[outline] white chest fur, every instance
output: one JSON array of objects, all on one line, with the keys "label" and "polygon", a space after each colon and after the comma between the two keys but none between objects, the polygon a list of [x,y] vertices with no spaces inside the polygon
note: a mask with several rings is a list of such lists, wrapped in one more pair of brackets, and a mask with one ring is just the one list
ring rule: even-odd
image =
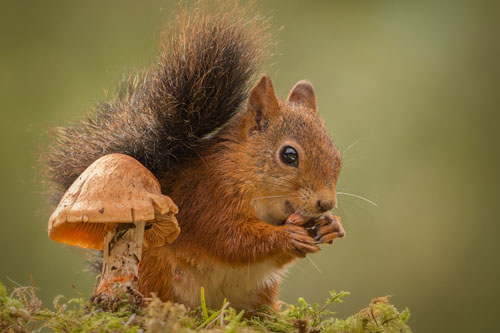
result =
[{"label": "white chest fur", "polygon": [[200,293],[201,287],[204,287],[205,293],[205,299],[208,307],[216,309],[221,307],[224,299],[228,299],[233,307],[240,309],[254,309],[255,305],[259,303],[258,291],[267,286],[271,286],[280,281],[283,268],[277,268],[274,262],[270,260],[259,263],[233,267],[216,263],[206,263],[193,266],[188,269],[174,268],[172,274],[173,279],[172,284],[175,294],[180,301],[192,308],[194,308],[200,305]]}]

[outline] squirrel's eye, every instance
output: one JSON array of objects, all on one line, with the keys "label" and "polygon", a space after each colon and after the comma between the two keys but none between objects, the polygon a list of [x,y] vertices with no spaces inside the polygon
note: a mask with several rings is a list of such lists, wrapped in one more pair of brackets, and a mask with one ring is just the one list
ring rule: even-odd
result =
[{"label": "squirrel's eye", "polygon": [[290,146],[286,146],[281,149],[280,154],[280,158],[282,162],[288,165],[295,166],[295,168],[298,164],[298,161],[299,157],[297,152],[296,149]]}]

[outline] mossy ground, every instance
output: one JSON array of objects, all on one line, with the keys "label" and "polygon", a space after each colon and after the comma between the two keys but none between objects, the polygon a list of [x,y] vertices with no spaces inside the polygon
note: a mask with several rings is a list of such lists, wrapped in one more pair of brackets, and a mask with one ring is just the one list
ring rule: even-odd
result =
[{"label": "mossy ground", "polygon": [[154,297],[149,300],[147,306],[140,308],[131,305],[126,302],[115,302],[114,312],[107,311],[82,297],[65,300],[63,296],[58,296],[54,299],[52,309],[45,307],[36,295],[34,286],[15,288],[9,295],[5,287],[0,282],[0,332],[42,332],[46,331],[69,332],[190,332],[194,331],[209,332],[412,332],[406,323],[409,318],[409,310],[399,311],[389,303],[387,297],[374,298],[367,307],[345,319],[336,318],[334,313],[330,309],[334,303],[340,303],[349,293],[331,291],[324,305],[310,304],[303,299],[299,299],[296,305],[283,305],[281,311],[264,308],[250,315],[234,310],[227,301],[217,310],[206,309],[202,295],[202,307],[189,311],[182,305],[164,302]]}]

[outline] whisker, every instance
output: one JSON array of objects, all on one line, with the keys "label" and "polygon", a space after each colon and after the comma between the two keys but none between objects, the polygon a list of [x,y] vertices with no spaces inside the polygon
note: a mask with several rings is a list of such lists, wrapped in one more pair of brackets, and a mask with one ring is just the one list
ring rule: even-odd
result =
[{"label": "whisker", "polygon": [[[368,217],[372,218],[374,217],[373,214],[372,214],[365,209],[362,208],[356,204],[352,202],[344,201],[343,204],[348,204],[358,209],[368,216]],[[346,220],[347,222],[347,217]]]},{"label": "whisker", "polygon": [[283,177],[275,176],[271,176],[274,178],[286,181],[294,185],[298,186],[302,188],[304,187],[304,185],[297,182],[291,179],[288,179]]},{"label": "whisker", "polygon": [[336,204],[338,205],[334,208],[335,211],[335,209],[339,211],[339,215],[341,216],[343,220],[347,220],[347,217],[345,213],[343,208],[339,206],[341,205],[340,204]]},{"label": "whisker", "polygon": [[282,195],[273,195],[271,196],[265,196],[252,198],[252,200],[262,199],[271,198],[299,198],[299,196]]},{"label": "whisker", "polygon": [[320,269],[313,261],[310,257],[311,256],[306,256],[306,257],[317,271],[321,274],[323,274],[323,273]]},{"label": "whisker", "polygon": [[338,205],[337,206],[334,210],[335,214],[337,214],[336,210],[337,212],[338,210],[338,215],[339,215],[342,221],[342,223],[348,222],[349,220],[349,219],[345,213],[343,208]]},{"label": "whisker", "polygon": [[342,153],[342,155],[344,154],[351,149],[356,145],[359,143],[368,139],[368,137],[363,137],[365,138],[361,138],[357,140],[346,148]]},{"label": "whisker", "polygon": [[298,212],[304,207],[306,203],[305,202],[297,208],[294,213],[294,214],[303,215]]},{"label": "whisker", "polygon": [[337,194],[349,196],[357,198],[365,201],[373,205],[374,206],[378,207],[378,204],[366,198],[359,195],[354,194],[345,192],[337,192]]},{"label": "whisker", "polygon": [[294,267],[298,268],[300,270],[304,273],[308,274],[309,272],[307,271],[298,264],[295,264]]},{"label": "whisker", "polygon": [[308,188],[312,190],[312,188],[307,182],[304,177],[300,174],[300,173],[299,171],[299,176],[300,176],[302,180]]},{"label": "whisker", "polygon": [[269,182],[258,180],[253,180],[255,181],[268,184],[281,187],[295,190],[295,188],[293,187],[287,186],[280,184]]}]

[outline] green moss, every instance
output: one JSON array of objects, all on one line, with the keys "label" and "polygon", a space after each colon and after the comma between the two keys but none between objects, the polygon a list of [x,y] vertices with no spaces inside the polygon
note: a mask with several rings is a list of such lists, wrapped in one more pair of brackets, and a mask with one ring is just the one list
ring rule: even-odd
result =
[{"label": "green moss", "polygon": [[[14,289],[9,296],[5,288],[0,282],[0,331],[13,332],[52,331],[73,332],[190,332],[194,331],[211,332],[372,332],[412,332],[406,323],[410,317],[407,309],[400,312],[388,302],[387,297],[373,299],[368,307],[345,319],[339,319],[329,309],[334,303],[340,303],[350,293],[330,291],[330,296],[323,305],[308,303],[300,297],[297,304],[287,305],[280,311],[265,307],[251,314],[236,311],[225,301],[218,310],[209,309],[203,306],[190,312],[182,305],[163,302],[156,297],[149,299],[147,307],[141,308],[131,305],[124,301],[118,300],[113,312],[106,311],[83,297],[73,298],[64,302],[64,297],[58,295],[54,300],[52,309],[45,307],[37,297],[33,286]],[[202,302],[204,306],[204,293],[202,293]]]}]

